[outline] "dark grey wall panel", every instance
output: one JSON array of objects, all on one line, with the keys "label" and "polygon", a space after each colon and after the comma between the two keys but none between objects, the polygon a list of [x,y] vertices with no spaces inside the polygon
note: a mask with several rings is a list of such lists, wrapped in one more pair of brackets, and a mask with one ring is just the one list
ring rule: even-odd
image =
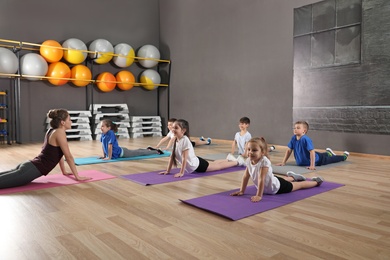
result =
[{"label": "dark grey wall panel", "polygon": [[[298,41],[301,37],[296,38],[295,54],[297,59],[294,69],[294,105],[293,116],[294,120],[306,119],[314,130],[348,132],[390,135],[390,87],[389,66],[387,53],[389,37],[386,31],[390,30],[390,16],[384,14],[383,10],[390,11],[390,2],[384,2],[380,0],[365,1],[353,0],[343,1],[331,1],[324,1],[313,5],[313,17],[316,10],[332,20],[334,11],[328,11],[330,3],[336,3],[337,17],[343,18],[340,24],[357,23],[357,25],[313,34],[311,64],[314,68],[299,66],[303,56],[300,52],[306,53],[303,47],[307,46]],[[322,68],[327,65],[332,65],[333,46],[335,46],[335,61],[333,65],[355,63],[355,65],[337,66]],[[361,50],[359,46],[363,46],[363,59],[360,59]],[[336,32],[336,38],[324,34],[334,33]],[[306,5],[298,14],[309,9]],[[384,55],[375,54],[378,50],[383,51]],[[324,37],[316,37],[321,34]],[[383,42],[383,38],[388,40]],[[345,5],[347,1],[349,6]]]}]

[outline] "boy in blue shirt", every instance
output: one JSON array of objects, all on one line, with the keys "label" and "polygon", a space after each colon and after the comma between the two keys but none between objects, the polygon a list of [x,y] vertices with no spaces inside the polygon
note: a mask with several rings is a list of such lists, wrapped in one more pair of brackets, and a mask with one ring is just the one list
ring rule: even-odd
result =
[{"label": "boy in blue shirt", "polygon": [[297,121],[294,125],[294,135],[288,144],[288,149],[285,154],[285,156],[282,163],[277,165],[285,165],[292,152],[294,152],[295,161],[298,166],[307,166],[307,168],[311,170],[315,170],[315,166],[319,166],[342,161],[346,160],[349,154],[346,150],[343,155],[336,155],[330,148],[326,148],[327,152],[323,153],[316,152],[314,149],[314,146],[311,139],[306,135],[308,131],[309,127],[308,123],[304,121]]}]

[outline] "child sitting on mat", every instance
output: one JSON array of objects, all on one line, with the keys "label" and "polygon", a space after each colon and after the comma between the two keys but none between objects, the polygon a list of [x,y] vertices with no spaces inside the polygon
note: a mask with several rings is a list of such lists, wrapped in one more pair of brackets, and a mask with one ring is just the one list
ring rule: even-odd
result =
[{"label": "child sitting on mat", "polygon": [[[53,168],[59,163],[63,175],[74,175],[75,179],[79,181],[92,179],[88,177],[79,176],[75,165],[74,160],[69,148],[65,131],[71,128],[72,122],[66,109],[52,109],[46,115],[51,119],[50,124],[51,128],[46,132],[42,149],[39,155],[32,160],[21,163],[14,169],[0,173],[0,188],[8,188],[22,186],[31,182],[35,179],[42,176],[48,175]],[[65,157],[67,163],[71,169],[71,173],[67,173],[65,168],[64,157]]]},{"label": "child sitting on mat", "polygon": [[311,139],[306,135],[309,129],[309,124],[305,121],[297,121],[294,125],[293,130],[294,134],[288,144],[288,149],[285,154],[283,161],[277,165],[281,166],[285,165],[292,152],[294,152],[295,161],[298,166],[308,166],[305,168],[312,170],[316,170],[315,166],[320,166],[347,160],[349,154],[346,150],[343,155],[336,155],[330,148],[326,148],[327,152],[323,153],[316,152],[314,149],[314,146]]},{"label": "child sitting on mat", "polygon": [[[226,159],[233,161],[236,160],[244,160],[247,158],[246,147],[247,142],[252,138],[251,134],[248,130],[250,123],[250,119],[247,117],[241,117],[239,121],[239,127],[240,131],[235,134],[232,144],[231,152],[228,154]],[[239,156],[236,158],[233,154],[235,153],[236,147],[237,146]],[[274,150],[275,150],[275,146],[270,146],[269,150],[270,152]]]},{"label": "child sitting on mat", "polygon": [[138,156],[142,156],[156,154],[163,154],[163,151],[159,149],[141,149],[131,150],[124,147],[120,147],[118,143],[117,138],[115,134],[118,129],[117,125],[109,119],[103,119],[101,122],[101,128],[102,134],[100,140],[102,144],[103,156],[99,159],[108,160],[120,158],[126,158]]},{"label": "child sitting on mat", "polygon": [[293,191],[320,186],[323,181],[323,177],[315,177],[307,181],[303,175],[297,174],[291,171],[287,172],[287,177],[278,177],[273,174],[270,160],[268,158],[268,147],[265,139],[261,137],[262,138],[253,138],[248,142],[247,147],[248,157],[246,161],[246,169],[242,179],[241,187],[239,191],[229,194],[232,196],[239,196],[243,195],[246,189],[250,177],[252,179],[257,189],[256,195],[251,197],[251,202],[259,202],[262,198],[263,194],[269,194],[273,195],[276,194],[289,193]]},{"label": "child sitting on mat", "polygon": [[187,121],[182,119],[178,119],[173,123],[172,132],[175,140],[172,153],[170,157],[168,165],[167,170],[159,173],[160,174],[169,174],[173,166],[177,166],[178,161],[181,165],[180,172],[174,175],[174,177],[182,177],[186,173],[191,173],[195,172],[200,173],[220,170],[236,166],[239,164],[237,161],[230,161],[226,159],[209,162],[202,158],[195,155],[194,149],[189,138],[190,134],[189,129],[189,125]]},{"label": "child sitting on mat", "polygon": [[[160,148],[162,144],[169,140],[169,141],[165,149],[166,150],[170,149],[172,147],[174,140],[174,136],[172,132],[172,128],[173,124],[176,120],[176,118],[171,118],[168,120],[168,124],[167,126],[169,131],[167,135],[160,140],[158,144],[154,147],[149,146],[148,149],[152,148],[156,149]],[[212,140],[211,139],[209,136],[207,139],[202,136],[199,140],[191,140],[191,143],[193,147],[203,145],[210,145]]]}]

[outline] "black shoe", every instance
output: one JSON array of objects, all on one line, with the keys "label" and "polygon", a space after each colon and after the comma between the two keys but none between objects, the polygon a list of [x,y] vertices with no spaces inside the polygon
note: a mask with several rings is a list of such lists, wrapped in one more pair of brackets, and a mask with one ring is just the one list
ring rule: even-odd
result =
[{"label": "black shoe", "polygon": [[150,146],[148,146],[147,149],[149,150],[153,150],[154,151],[159,149],[156,149]]},{"label": "black shoe", "polygon": [[165,153],[160,149],[154,149],[157,150],[158,154],[160,154],[160,155]]}]

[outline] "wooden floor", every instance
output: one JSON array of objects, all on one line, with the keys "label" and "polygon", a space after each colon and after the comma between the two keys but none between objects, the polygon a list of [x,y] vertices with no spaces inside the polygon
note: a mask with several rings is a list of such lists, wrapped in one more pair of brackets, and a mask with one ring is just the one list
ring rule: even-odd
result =
[{"label": "wooden floor", "polygon": [[[345,184],[343,187],[237,221],[232,221],[184,204],[177,199],[188,199],[238,188],[242,172],[237,172],[152,186],[143,186],[120,178],[0,196],[0,259],[201,259],[390,259],[390,157],[356,154],[352,153],[348,159],[351,163],[311,173],[306,176],[320,175],[329,181]],[[78,171],[96,169],[116,176],[165,169],[168,158],[79,166]],[[0,145],[0,171],[10,169],[22,161],[30,159],[37,155],[41,146],[40,144]],[[100,155],[101,147],[98,141],[70,142],[73,157],[82,157]],[[196,147],[197,156],[230,151],[230,142],[214,139],[214,145]],[[133,149],[157,144],[159,137],[135,139],[120,139],[120,145]],[[276,152],[271,153],[270,158],[273,163],[281,162],[286,147],[277,146]],[[51,174],[60,173],[58,166]]]}]

